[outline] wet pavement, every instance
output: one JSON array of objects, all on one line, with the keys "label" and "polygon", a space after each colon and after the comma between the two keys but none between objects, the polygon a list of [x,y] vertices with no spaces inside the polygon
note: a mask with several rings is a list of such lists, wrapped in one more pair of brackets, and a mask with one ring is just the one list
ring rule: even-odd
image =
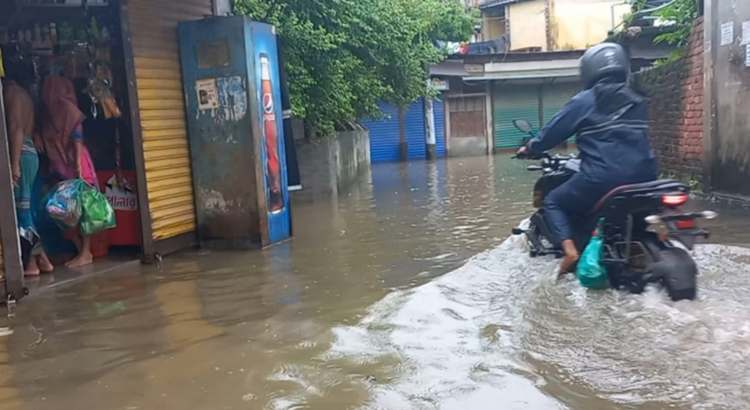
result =
[{"label": "wet pavement", "polygon": [[656,290],[642,295],[584,291],[574,280],[554,281],[555,260],[529,258],[522,242],[507,233],[531,212],[530,189],[537,175],[524,170],[526,164],[501,157],[375,165],[370,176],[337,202],[294,205],[295,240],[261,252],[237,253],[194,252],[164,259],[163,266],[145,267],[126,274],[100,276],[78,284],[57,288],[18,305],[15,320],[0,319],[0,410],[157,409],[394,409],[745,409],[750,407],[750,214],[734,205],[698,204],[721,210],[722,218],[712,223],[718,245],[701,246],[695,253],[702,269],[700,301],[672,303]]}]

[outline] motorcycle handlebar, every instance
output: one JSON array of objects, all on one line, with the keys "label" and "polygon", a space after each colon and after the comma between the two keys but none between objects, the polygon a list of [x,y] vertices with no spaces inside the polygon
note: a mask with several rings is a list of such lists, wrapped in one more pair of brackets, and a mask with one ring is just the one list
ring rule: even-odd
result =
[{"label": "motorcycle handlebar", "polygon": [[562,168],[568,161],[574,159],[574,157],[566,157],[552,156],[545,152],[538,156],[531,156],[527,154],[517,154],[512,157],[513,159],[530,160],[540,160],[542,161],[540,165],[530,166],[526,169],[530,171],[548,170],[558,170]]},{"label": "motorcycle handlebar", "polygon": [[539,156],[533,156],[526,154],[517,154],[511,157],[511,159],[528,160],[537,160],[544,159],[551,160],[552,158],[547,152],[543,153]]}]

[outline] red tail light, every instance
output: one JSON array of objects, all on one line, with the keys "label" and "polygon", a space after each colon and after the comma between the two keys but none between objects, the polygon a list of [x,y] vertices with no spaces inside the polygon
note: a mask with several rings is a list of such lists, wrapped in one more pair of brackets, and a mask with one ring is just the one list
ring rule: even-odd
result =
[{"label": "red tail light", "polygon": [[696,224],[694,220],[685,220],[683,221],[678,221],[677,220],[676,225],[678,229],[691,229],[696,227]]},{"label": "red tail light", "polygon": [[688,198],[688,194],[676,194],[672,195],[667,195],[663,196],[662,201],[664,205],[673,207],[680,206],[687,202]]}]

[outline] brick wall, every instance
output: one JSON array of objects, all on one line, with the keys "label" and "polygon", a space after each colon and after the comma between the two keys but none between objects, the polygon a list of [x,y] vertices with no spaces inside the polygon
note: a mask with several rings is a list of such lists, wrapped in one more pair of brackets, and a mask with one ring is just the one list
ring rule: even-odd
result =
[{"label": "brick wall", "polygon": [[685,178],[694,178],[701,181],[703,172],[703,86],[704,52],[703,17],[694,22],[690,39],[684,56],[681,60],[635,75],[634,82],[637,88],[648,95],[650,120],[649,135],[653,147],[660,162],[662,173]]}]

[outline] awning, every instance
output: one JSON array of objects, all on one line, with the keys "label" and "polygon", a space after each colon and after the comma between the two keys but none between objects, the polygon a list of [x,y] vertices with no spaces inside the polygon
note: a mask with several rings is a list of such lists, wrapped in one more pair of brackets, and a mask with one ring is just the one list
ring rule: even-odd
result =
[{"label": "awning", "polygon": [[434,65],[429,67],[429,76],[460,77],[468,75],[468,73],[465,69],[464,61],[460,60],[446,60]]},{"label": "awning", "polygon": [[467,76],[461,77],[465,81],[505,80],[520,80],[533,79],[556,78],[575,78],[579,76],[579,72],[578,68],[564,68],[566,69],[544,70],[512,71],[486,73],[482,75],[474,76]]},{"label": "awning", "polygon": [[532,1],[530,0],[487,0],[480,4],[479,7],[481,9],[485,9],[500,6],[509,5],[507,4],[517,3],[525,1]]}]

